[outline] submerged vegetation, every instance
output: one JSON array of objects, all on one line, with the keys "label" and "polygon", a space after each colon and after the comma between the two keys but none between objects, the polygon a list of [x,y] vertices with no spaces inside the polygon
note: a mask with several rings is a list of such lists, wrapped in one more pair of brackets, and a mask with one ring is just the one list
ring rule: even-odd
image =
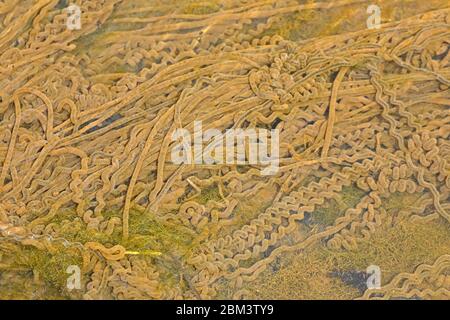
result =
[{"label": "submerged vegetation", "polygon": [[[68,28],[68,1],[11,0],[0,6],[0,299],[379,299],[448,299],[450,266],[450,183],[448,129],[450,62],[448,29],[450,13],[447,0],[375,1],[381,12],[381,28],[368,27],[368,3],[359,1],[267,0],[244,1],[224,0],[132,0],[77,1],[80,11],[80,28]],[[244,143],[245,159],[205,164],[173,163],[174,131],[193,128],[198,120],[206,129],[279,130],[279,145],[258,135],[256,143],[261,153],[261,143],[279,148],[279,171],[263,175],[260,164],[250,164],[251,148]],[[380,267],[381,288],[368,288],[368,266]],[[80,288],[67,286],[73,267],[80,268]]]},{"label": "submerged vegetation", "polygon": [[450,252],[450,238],[448,222],[440,220],[429,223],[414,224],[410,223],[403,223],[390,228],[386,227],[375,232],[369,241],[361,242],[356,250],[335,250],[329,249],[322,245],[317,245],[300,252],[296,252],[288,254],[275,261],[256,281],[249,283],[247,288],[250,292],[250,297],[254,299],[269,299],[273,298],[273,292],[277,292],[277,299],[352,299],[361,296],[360,286],[366,287],[366,277],[355,277],[355,281],[347,281],[344,275],[355,274],[365,274],[368,266],[375,265],[380,266],[382,286],[387,284],[399,273],[412,273],[420,264],[432,264],[437,258]]}]

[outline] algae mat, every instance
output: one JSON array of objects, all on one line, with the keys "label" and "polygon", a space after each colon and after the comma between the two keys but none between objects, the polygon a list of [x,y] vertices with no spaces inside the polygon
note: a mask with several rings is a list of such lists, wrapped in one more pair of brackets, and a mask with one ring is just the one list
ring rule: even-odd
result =
[{"label": "algae mat", "polygon": [[[150,0],[122,1],[6,0],[0,2],[0,299],[450,299],[450,9],[447,1],[390,1],[210,0]],[[227,140],[229,131],[245,135],[239,139]],[[181,151],[183,161],[175,161]]]}]

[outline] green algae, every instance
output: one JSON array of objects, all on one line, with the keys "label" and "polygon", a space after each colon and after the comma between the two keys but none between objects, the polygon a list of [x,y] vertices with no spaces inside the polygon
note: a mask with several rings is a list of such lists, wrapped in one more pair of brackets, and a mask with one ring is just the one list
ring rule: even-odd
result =
[{"label": "green algae", "polygon": [[65,292],[42,282],[40,283],[34,283],[33,277],[29,271],[16,271],[13,270],[0,273],[0,300],[28,300],[32,299],[43,300],[77,299],[82,298],[74,292],[70,293]]},{"label": "green algae", "polygon": [[[171,251],[184,252],[191,246],[194,235],[192,231],[185,227],[159,218],[152,213],[134,209],[130,211],[129,226],[129,238],[124,240],[122,236],[122,228],[117,225],[111,235],[92,228],[86,228],[85,223],[78,218],[75,211],[67,210],[58,213],[52,221],[54,223],[61,223],[60,233],[68,241],[74,243],[98,242],[104,245],[114,245],[119,244],[125,247],[127,250],[148,253],[154,251],[165,253]],[[110,210],[102,213],[102,216],[106,219],[117,217],[121,217],[122,213],[120,210]]]},{"label": "green algae", "polygon": [[61,224],[61,223],[73,221],[74,219],[78,218],[78,216],[75,210],[71,209],[60,209],[54,217],[52,218],[50,222],[52,223]]},{"label": "green algae", "polygon": [[288,253],[281,255],[277,261],[278,267],[265,270],[254,282],[246,284],[246,288],[251,292],[251,298],[258,299],[267,299],[271,298],[282,299],[352,299],[362,295],[357,287],[351,285],[335,274],[344,274],[348,272],[364,273],[369,265],[376,265],[380,267],[382,285],[389,283],[396,274],[403,272],[413,272],[421,264],[431,264],[439,257],[450,252],[450,235],[448,231],[450,226],[446,221],[440,219],[431,222],[419,223],[405,221],[392,227],[381,227],[372,234],[369,240],[360,242],[356,250],[328,249],[323,243],[319,243],[301,252]]},{"label": "green algae", "polygon": [[152,250],[159,251],[163,253],[176,252],[183,255],[191,246],[194,237],[194,233],[186,227],[157,218],[153,215],[154,214],[136,211],[132,211],[130,215],[130,236],[128,240],[124,240],[120,243],[125,246],[128,250]]},{"label": "green algae", "polygon": [[330,199],[326,205],[320,207],[315,211],[312,216],[312,220],[316,223],[320,225],[329,226],[334,224],[334,222],[338,217],[342,216],[345,211],[345,207],[341,206],[335,199]]},{"label": "green algae", "polygon": [[223,228],[215,235],[211,235],[215,238],[222,237],[231,234],[235,231],[240,229],[244,226],[250,224],[251,221],[256,218],[261,214],[271,205],[276,193],[275,188],[267,188],[259,191],[254,195],[247,197],[244,201],[240,201],[236,207],[233,211],[230,221],[227,222],[227,229]]},{"label": "green algae", "polygon": [[384,199],[383,203],[383,207],[389,212],[398,212],[398,211],[406,209],[411,208],[422,195],[422,194],[415,193],[411,194],[407,193],[396,192],[394,193],[389,194],[389,196]]},{"label": "green algae", "polygon": [[104,244],[111,244],[113,245],[119,243],[121,239],[121,231],[117,227],[111,235],[110,235],[92,228],[86,228],[85,223],[81,221],[81,219],[77,218],[72,221],[68,223],[65,223],[61,226],[60,233],[64,238],[70,242],[75,243],[98,242]]},{"label": "green algae", "polygon": [[450,253],[450,235],[448,231],[450,226],[446,221],[442,220],[432,221],[433,222],[421,223],[403,222],[390,228],[382,228],[374,233],[368,241],[363,242],[359,245],[357,250],[351,251],[335,251],[324,249],[322,253],[324,257],[332,257],[334,266],[339,270],[364,270],[370,265],[376,265],[380,267],[383,275],[382,282],[387,283],[397,274],[401,272],[413,272],[418,265],[423,264],[432,264],[439,256]]},{"label": "green algae", "polygon": [[206,205],[209,201],[222,202],[223,202],[223,200],[221,196],[217,185],[215,184],[207,188],[202,189],[200,194],[199,196],[195,198],[195,201],[203,205]]},{"label": "green algae", "polygon": [[66,272],[67,268],[72,265],[82,265],[82,259],[78,252],[74,252],[65,248],[60,248],[56,253],[45,252],[33,247],[26,247],[20,254],[19,258],[22,262],[24,266],[32,270],[35,275],[43,280],[47,284],[55,288],[59,289],[60,292],[65,291],[68,274]]},{"label": "green algae", "polygon": [[[219,11],[226,5],[219,0],[202,1],[192,0],[153,0],[149,6],[148,1],[142,0],[136,0],[134,1],[125,1],[119,4],[118,7],[113,16],[124,16],[122,12],[126,12],[126,15],[130,17],[142,17],[166,15],[171,13],[184,14],[190,14],[201,15],[214,13]],[[138,9],[141,8],[145,8],[145,10],[139,11],[129,12],[129,10]]]},{"label": "green algae", "polygon": [[196,1],[188,1],[188,3],[183,6],[181,10],[182,13],[187,14],[202,15],[211,14],[220,11],[219,1],[198,2]]},{"label": "green algae", "polygon": [[246,283],[245,287],[250,293],[249,299],[349,299],[356,296],[356,290],[348,286],[339,279],[335,278],[329,276],[329,269],[316,253],[308,251],[303,254],[289,254],[275,260],[257,279],[250,283]]},{"label": "green algae", "polygon": [[297,41],[302,39],[306,39],[312,30],[305,28],[306,22],[312,20],[315,15],[315,10],[308,10],[298,13],[286,14],[280,22],[275,24],[263,32],[260,37],[269,36],[273,36],[277,35],[289,40],[293,41]]},{"label": "green algae", "polygon": [[[116,227],[113,233],[109,235],[94,229],[86,229],[85,225],[77,215],[75,210],[63,209],[53,218],[51,223],[60,225],[59,233],[71,244],[77,243],[82,245],[87,242],[98,242],[107,246],[119,244],[125,247],[127,251],[138,255],[144,259],[151,259],[153,264],[157,267],[160,274],[162,283],[169,286],[177,286],[181,283],[186,283],[193,273],[188,267],[181,265],[181,257],[187,254],[193,247],[193,241],[195,234],[187,228],[168,222],[157,217],[153,214],[133,209],[130,214],[129,230],[130,234],[128,239],[122,239],[122,231],[120,227]],[[15,245],[16,251],[13,256],[15,258],[2,268],[14,274],[17,279],[33,283],[37,281],[43,283],[47,291],[41,294],[47,299],[63,299],[72,298],[77,292],[68,292],[66,288],[67,280],[69,275],[66,271],[68,266],[73,265],[82,266],[82,259],[81,252],[75,247],[64,247],[62,241],[56,240],[51,251],[44,251],[32,246]],[[33,297],[20,295],[20,285],[11,284],[4,297],[29,299]],[[102,213],[105,218],[120,217],[121,211],[117,210],[110,210]],[[162,255],[152,255],[159,251]],[[21,273],[25,274],[24,278],[19,277]]]},{"label": "green algae", "polygon": [[330,199],[326,201],[324,205],[318,207],[312,214],[312,222],[321,226],[328,226],[333,225],[336,219],[344,215],[345,211],[350,208],[354,208],[361,200],[365,194],[365,192],[355,186],[345,186],[340,194],[334,199]]},{"label": "green algae", "polygon": [[[299,41],[311,38],[334,35],[349,32],[353,32],[367,28],[367,20],[369,16],[366,11],[369,4],[354,3],[339,7],[329,9],[303,10],[299,12],[285,14],[282,19],[263,32],[259,37],[279,35],[286,39],[293,41]],[[440,0],[432,0],[425,2],[418,2],[414,0],[403,1],[397,0],[392,1],[377,1],[377,3],[382,9],[381,23],[386,23],[401,20],[422,13],[433,10],[442,9],[448,7],[448,1]],[[306,1],[306,3],[312,3],[316,1]]]},{"label": "green algae", "polygon": [[[4,295],[12,299],[27,299],[34,298],[38,299],[42,298],[49,299],[63,299],[80,298],[77,290],[70,292],[67,288],[67,280],[70,275],[66,272],[68,267],[73,265],[82,266],[82,258],[79,251],[75,249],[66,248],[61,245],[54,245],[52,251],[44,251],[32,246],[19,246],[18,250],[8,255],[10,260],[8,266],[4,272],[11,275],[14,281],[8,281],[6,287],[3,283],[0,298]],[[28,292],[28,294],[24,294],[24,285],[31,288]]]}]

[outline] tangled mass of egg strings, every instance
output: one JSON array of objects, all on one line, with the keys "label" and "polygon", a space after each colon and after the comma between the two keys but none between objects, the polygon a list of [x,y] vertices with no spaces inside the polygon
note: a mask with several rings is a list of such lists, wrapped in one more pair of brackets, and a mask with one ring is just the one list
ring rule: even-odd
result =
[{"label": "tangled mass of egg strings", "polygon": [[[361,2],[348,0],[327,2],[269,1],[221,1],[220,9],[207,6],[201,14],[160,12],[156,15],[148,5],[134,8],[120,0],[74,0],[81,10],[81,29],[67,30],[64,1],[50,0],[28,1],[8,0],[0,3],[0,117],[0,290],[6,295],[5,283],[27,283],[25,292],[43,282],[70,296],[92,299],[210,299],[223,296],[225,287],[231,299],[252,297],[251,283],[288,252],[300,254],[317,245],[331,252],[353,252],[381,230],[404,224],[450,223],[450,112],[450,28],[450,9],[437,10],[385,24],[380,28],[293,41],[269,32],[290,14],[330,10]],[[210,165],[174,164],[170,158],[174,131],[182,127],[192,132],[195,121],[201,121],[205,129],[279,129],[279,169],[275,175],[261,175],[258,165],[216,164]],[[397,274],[380,289],[359,294],[363,298],[450,298],[450,256],[441,254],[407,272]],[[83,288],[68,293],[65,287],[68,265],[80,265]],[[401,209],[391,209],[385,204],[395,197],[415,200]],[[331,202],[340,204],[333,217],[320,215]]]}]

